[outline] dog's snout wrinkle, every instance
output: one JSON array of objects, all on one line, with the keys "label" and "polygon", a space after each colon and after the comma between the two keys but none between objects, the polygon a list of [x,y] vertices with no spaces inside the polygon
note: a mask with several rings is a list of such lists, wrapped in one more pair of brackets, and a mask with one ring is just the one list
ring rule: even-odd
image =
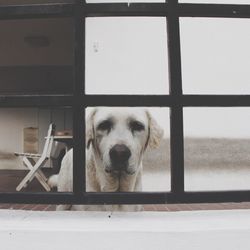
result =
[{"label": "dog's snout wrinkle", "polygon": [[131,155],[131,151],[130,150],[126,145],[122,144],[117,144],[111,148],[109,153],[111,161],[116,164],[123,164],[127,162]]}]

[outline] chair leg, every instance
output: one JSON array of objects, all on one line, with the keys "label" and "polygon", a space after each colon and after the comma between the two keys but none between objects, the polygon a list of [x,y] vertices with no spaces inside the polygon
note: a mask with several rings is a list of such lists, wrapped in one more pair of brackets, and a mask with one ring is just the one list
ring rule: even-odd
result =
[{"label": "chair leg", "polygon": [[36,173],[35,176],[43,187],[44,187],[47,192],[51,191],[51,189],[49,185],[47,184],[46,180],[44,180],[40,174]]},{"label": "chair leg", "polygon": [[[45,189],[47,192],[51,191],[51,187],[47,184],[47,178],[42,171],[43,170],[38,169],[34,177],[30,179],[31,182],[34,178],[35,177],[37,178],[40,183]],[[34,158],[33,160],[31,157],[30,162],[34,164],[31,164],[34,166],[36,162],[35,163]]]},{"label": "chair leg", "polygon": [[[27,167],[30,171],[24,178],[17,187],[16,190],[19,191],[23,188],[27,186],[28,182],[31,182],[35,176],[40,183],[45,189],[47,191],[51,191],[51,189],[49,185],[47,183],[47,179],[46,177],[39,168],[40,167],[45,163],[45,161],[41,162],[40,166],[38,166],[38,163],[33,160],[35,159],[24,157],[23,156],[23,161]],[[33,169],[36,167],[36,170]]]}]

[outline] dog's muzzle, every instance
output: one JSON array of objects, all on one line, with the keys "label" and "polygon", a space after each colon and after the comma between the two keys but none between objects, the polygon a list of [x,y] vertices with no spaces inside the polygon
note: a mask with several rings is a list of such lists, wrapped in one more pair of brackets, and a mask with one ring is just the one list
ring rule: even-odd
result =
[{"label": "dog's muzzle", "polygon": [[111,169],[107,170],[109,171],[113,171],[111,170],[118,171],[127,171],[129,158],[131,157],[131,152],[129,148],[126,145],[122,144],[116,144],[110,149],[109,153],[111,164]]}]

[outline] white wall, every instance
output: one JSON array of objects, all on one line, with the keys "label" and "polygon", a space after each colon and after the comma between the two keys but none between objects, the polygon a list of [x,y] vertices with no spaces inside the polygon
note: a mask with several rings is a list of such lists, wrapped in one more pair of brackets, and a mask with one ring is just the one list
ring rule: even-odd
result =
[{"label": "white wall", "polygon": [[150,250],[154,249],[159,250],[212,250],[210,249],[219,250],[223,249],[232,250],[248,250],[250,245],[250,212],[247,210],[236,210],[232,211],[203,211],[181,212],[169,212],[116,213],[112,214],[102,212],[97,213],[91,212],[39,212],[17,211],[0,211],[0,233],[1,243],[4,250],[18,250],[23,247],[27,250],[39,249],[58,250],[67,250],[71,248],[75,250],[80,250],[84,249],[93,250]]},{"label": "white wall", "polygon": [[224,108],[218,107],[203,107],[199,108],[184,108],[184,135],[188,137],[200,137],[235,138],[250,138],[250,108],[246,107],[228,107]]},{"label": "white wall", "polygon": [[248,31],[250,27],[250,19],[210,18],[180,18],[181,51],[182,63],[183,89],[185,94],[250,94],[249,74],[250,54],[249,46],[250,40],[250,34]]}]

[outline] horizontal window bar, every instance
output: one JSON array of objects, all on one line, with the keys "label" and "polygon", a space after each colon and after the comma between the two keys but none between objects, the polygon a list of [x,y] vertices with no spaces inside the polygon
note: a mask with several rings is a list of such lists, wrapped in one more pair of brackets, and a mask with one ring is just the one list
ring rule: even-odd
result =
[{"label": "horizontal window bar", "polygon": [[97,4],[93,3],[89,3],[91,4],[86,4],[82,9],[83,16],[84,15],[88,17],[113,16],[166,16],[168,12],[167,4],[165,3],[99,3]]},{"label": "horizontal window bar", "polygon": [[132,106],[142,106],[140,107],[147,106],[168,106],[172,104],[173,103],[173,99],[171,96],[167,95],[156,95],[158,96],[152,95],[87,95],[82,97],[82,103],[85,107],[90,106]]},{"label": "horizontal window bar", "polygon": [[80,196],[69,193],[0,193],[0,203],[15,203],[38,204],[87,204],[91,205],[100,204],[100,205],[105,204],[165,204],[188,203],[206,203],[229,202],[241,202],[250,201],[250,191],[215,191],[213,192],[187,192],[181,193],[159,192],[152,192],[130,193],[86,193]]},{"label": "horizontal window bar", "polygon": [[[82,15],[85,16],[154,16],[168,16],[168,3],[87,3],[82,9]],[[4,5],[0,6],[0,19],[23,18],[59,17],[75,16],[74,15],[77,4],[67,3],[55,3],[53,4],[42,4],[20,5]],[[250,18],[250,5],[214,4],[178,4],[177,15],[188,17],[220,17],[243,18]]]},{"label": "horizontal window bar", "polygon": [[0,203],[6,203],[41,204],[99,204],[154,204],[152,203],[158,204],[162,204],[166,203],[166,195],[169,193],[162,193],[164,192],[158,193],[146,192],[144,193],[85,193],[82,195],[77,194],[75,195],[71,193],[0,193]]},{"label": "horizontal window bar", "polygon": [[250,18],[250,5],[240,5],[220,4],[179,4],[178,8],[178,12],[179,16],[186,17],[215,17],[234,18]]},{"label": "horizontal window bar", "polygon": [[159,107],[164,106],[168,107],[175,106],[250,106],[250,95],[181,95],[179,96],[167,95],[109,95],[87,95],[83,96],[81,101],[83,106],[87,107],[88,106],[132,106],[130,107],[136,106],[140,107],[147,106],[157,106]]},{"label": "horizontal window bar", "polygon": [[169,203],[212,203],[233,202],[241,202],[250,201],[250,191],[246,190],[247,191],[223,191],[203,192],[186,192],[182,194],[173,195],[169,201]]},{"label": "horizontal window bar", "polygon": [[171,193],[161,192],[158,193],[154,192],[146,192],[138,193],[134,192],[128,193],[118,193],[113,192],[115,193],[87,193],[82,197],[90,204],[165,204],[167,199],[167,196]]},{"label": "horizontal window bar", "polygon": [[180,102],[183,106],[203,106],[216,107],[216,106],[220,107],[241,106],[250,106],[250,95],[183,95],[180,99],[179,101],[177,97],[175,104]]},{"label": "horizontal window bar", "polygon": [[[85,5],[83,9],[82,8],[83,15],[88,16],[151,16],[168,16],[168,3],[90,3]],[[242,18],[246,18],[250,17],[250,5],[243,5],[221,4],[178,4],[177,13],[178,16],[203,17],[223,17]]]},{"label": "horizontal window bar", "polygon": [[88,193],[82,197],[86,201],[90,204],[162,204],[169,203],[167,204],[184,203],[204,203],[227,202],[237,202],[250,201],[250,191],[219,191],[217,192],[195,192],[173,193],[165,193],[161,192],[157,193],[148,193],[144,192],[140,193]]},{"label": "horizontal window bar", "polygon": [[0,95],[0,108],[3,107],[33,107],[37,106],[41,107],[58,106],[72,106],[73,102],[73,96],[71,95],[6,95]]},{"label": "horizontal window bar", "polygon": [[182,95],[178,96],[164,95],[98,95],[88,95],[76,98],[71,95],[0,95],[0,107],[26,107],[39,106],[43,107],[52,106],[72,106],[74,103],[83,107],[108,106],[114,107],[117,106],[124,106],[153,107],[155,106],[160,107],[191,106],[219,107],[250,106],[250,95]]},{"label": "horizontal window bar", "polygon": [[0,203],[14,203],[35,204],[71,204],[76,202],[76,198],[77,198],[74,194],[70,193],[0,193]]},{"label": "horizontal window bar", "polygon": [[54,3],[56,4],[40,4],[18,5],[1,5],[0,8],[0,19],[23,18],[32,18],[51,17],[65,17],[72,16],[74,12],[74,5],[69,3],[70,4],[64,3],[65,4],[58,3]]}]

